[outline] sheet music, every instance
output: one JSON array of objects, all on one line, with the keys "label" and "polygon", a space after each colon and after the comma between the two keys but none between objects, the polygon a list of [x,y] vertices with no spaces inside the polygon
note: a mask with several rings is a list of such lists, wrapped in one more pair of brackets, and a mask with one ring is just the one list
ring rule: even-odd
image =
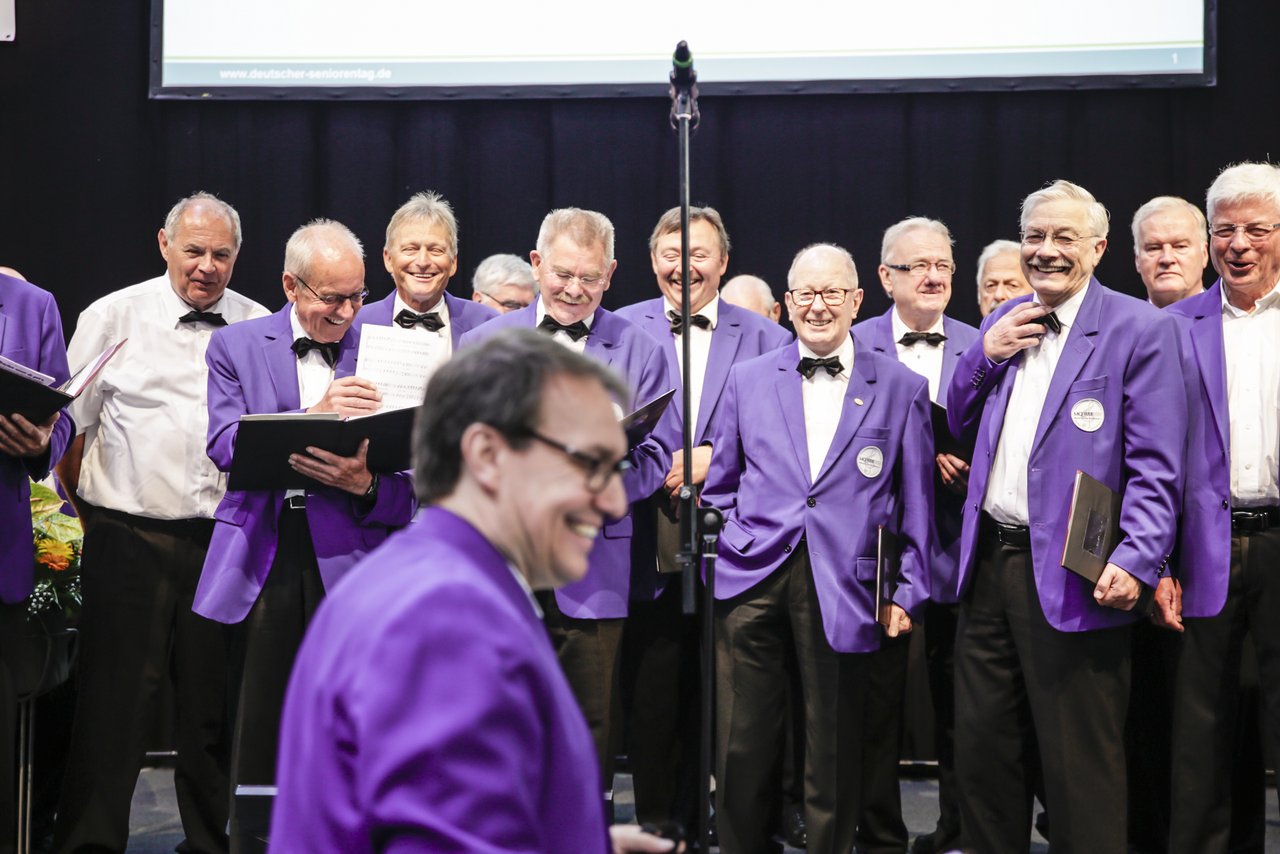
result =
[{"label": "sheet music", "polygon": [[361,328],[357,360],[356,375],[374,383],[382,395],[382,410],[419,406],[423,402],[428,381],[442,361],[433,345],[432,336],[424,336],[393,326],[370,325]]}]

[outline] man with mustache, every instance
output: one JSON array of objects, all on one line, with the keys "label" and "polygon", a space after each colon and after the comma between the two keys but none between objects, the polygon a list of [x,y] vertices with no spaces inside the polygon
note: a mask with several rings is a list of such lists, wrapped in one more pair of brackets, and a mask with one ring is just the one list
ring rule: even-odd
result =
[{"label": "man with mustache", "polygon": [[[552,210],[544,219],[530,260],[541,291],[537,300],[526,308],[500,316],[465,335],[461,346],[472,346],[507,328],[536,328],[572,350],[597,359],[617,371],[633,391],[628,405],[641,405],[673,387],[667,361],[657,342],[641,329],[600,306],[616,268],[613,225],[602,213],[574,208]],[[569,534],[593,540],[586,578],[538,595],[563,668],[591,728],[602,772],[604,796],[611,810],[620,650],[630,591],[632,518],[630,511],[620,518],[607,520],[602,529],[585,524]],[[631,448],[627,456],[632,468],[624,477],[628,505],[649,497],[661,486],[671,469],[671,449],[662,443],[662,432],[656,431]]]},{"label": "man with mustache", "polygon": [[[1022,267],[1035,295],[1009,300],[983,322],[982,337],[962,355],[949,388],[949,421],[953,434],[975,441],[955,589],[944,593],[962,601],[956,645],[956,766],[964,830],[970,845],[983,852],[1026,852],[1030,838],[1033,738],[1042,763],[1055,849],[1122,854],[1126,851],[1126,792],[1123,734],[1129,692],[1130,630],[1139,598],[1165,575],[1177,525],[1187,413],[1176,322],[1169,314],[1106,288],[1092,276],[1107,246],[1108,213],[1086,189],[1060,179],[1029,195],[1022,204]],[[1122,496],[1119,525],[1122,536],[1095,585],[1061,567],[1076,470],[1086,472]]]}]

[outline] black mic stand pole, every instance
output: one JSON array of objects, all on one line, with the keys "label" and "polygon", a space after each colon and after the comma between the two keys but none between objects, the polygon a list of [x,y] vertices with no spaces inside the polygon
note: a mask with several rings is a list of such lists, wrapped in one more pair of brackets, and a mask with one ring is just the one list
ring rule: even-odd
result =
[{"label": "black mic stand pole", "polygon": [[[681,245],[682,392],[683,484],[679,494],[681,527],[681,550],[677,556],[682,576],[682,614],[689,616],[697,614],[697,585],[700,553],[698,506],[698,486],[693,483],[692,459],[693,437],[696,426],[692,419],[690,266],[689,262],[690,210],[690,132],[698,123],[696,75],[687,43],[682,41],[676,46],[670,80],[672,101],[671,120],[678,138]],[[710,815],[707,797],[713,772],[712,751],[714,680],[714,658],[712,613],[714,582],[714,539],[719,530],[717,524],[710,534],[711,542],[703,600],[701,673],[702,681],[700,718],[699,785],[696,790],[698,823],[696,850],[710,852]]]}]

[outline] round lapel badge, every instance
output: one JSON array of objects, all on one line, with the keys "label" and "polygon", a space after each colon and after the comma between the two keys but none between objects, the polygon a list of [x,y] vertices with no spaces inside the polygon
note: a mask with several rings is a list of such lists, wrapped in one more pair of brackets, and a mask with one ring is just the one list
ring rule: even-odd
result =
[{"label": "round lapel badge", "polygon": [[1099,400],[1092,398],[1084,398],[1075,403],[1071,411],[1071,418],[1076,427],[1086,432],[1095,432],[1103,425],[1105,417],[1103,406]]},{"label": "round lapel badge", "polygon": [[883,467],[883,452],[876,446],[866,446],[859,452],[856,460],[859,471],[867,478],[873,478],[879,475]]}]

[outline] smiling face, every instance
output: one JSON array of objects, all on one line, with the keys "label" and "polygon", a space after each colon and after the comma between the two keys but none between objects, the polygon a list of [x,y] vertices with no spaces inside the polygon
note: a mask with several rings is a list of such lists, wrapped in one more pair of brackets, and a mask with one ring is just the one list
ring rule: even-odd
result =
[{"label": "smiling face", "polygon": [[[1229,299],[1234,305],[1251,309],[1255,301],[1268,293],[1280,280],[1280,236],[1274,231],[1260,240],[1251,240],[1242,229],[1237,229],[1231,238],[1226,239],[1210,237],[1210,251],[1213,265],[1221,277]],[[1247,199],[1233,204],[1218,204],[1212,213],[1210,228],[1226,224],[1243,225],[1253,223],[1273,224],[1280,222],[1280,209],[1274,203],[1259,199]]]},{"label": "smiling face", "polygon": [[357,300],[344,299],[331,306],[324,303],[322,297],[333,296],[349,297],[359,295],[364,289],[364,263],[347,245],[326,243],[317,247],[303,284],[293,272],[286,271],[283,275],[283,283],[287,299],[295,305],[296,316],[307,335],[318,342],[327,343],[341,340],[351,325],[362,304]]},{"label": "smiling face", "polygon": [[591,246],[579,246],[567,232],[556,236],[547,249],[545,257],[535,249],[530,258],[534,274],[539,283],[542,302],[547,314],[561,324],[568,325],[585,319],[594,314],[610,284],[617,261],[607,262],[605,245],[600,241]]},{"label": "smiling face", "polygon": [[[786,299],[789,315],[799,340],[819,356],[826,356],[838,349],[849,336],[849,331],[860,305],[863,293],[857,286],[856,279],[851,279],[843,257],[831,247],[820,246],[808,250],[793,267]],[[830,306],[820,294],[826,289],[850,289],[841,305]],[[810,290],[818,294],[809,306],[801,306],[795,302],[794,292]]]},{"label": "smiling face", "polygon": [[413,311],[424,312],[434,307],[457,269],[456,248],[451,245],[449,232],[444,225],[425,219],[407,221],[398,227],[383,251],[384,267],[392,275],[398,295]]},{"label": "smiling face", "polygon": [[189,203],[179,218],[171,242],[162,228],[158,235],[159,249],[166,262],[170,283],[177,295],[188,304],[199,310],[206,310],[220,299],[230,280],[238,251],[234,244],[234,233],[231,221],[218,206],[201,201]]},{"label": "smiling face", "polygon": [[[924,331],[931,328],[947,307],[951,295],[952,273],[939,271],[936,265],[941,262],[954,268],[950,242],[938,232],[924,228],[914,228],[898,236],[886,257],[886,263],[879,266],[879,273],[883,287],[894,303],[899,315],[911,330]],[[922,262],[929,262],[928,269],[922,274],[894,269],[886,265],[908,266]]]},{"label": "smiling face", "polygon": [[1031,293],[1031,288],[1024,277],[1018,251],[1012,250],[1005,252],[1001,252],[990,258],[984,266],[979,283],[979,305],[981,317],[986,317],[1000,304],[1015,297]]},{"label": "smiling face", "polygon": [[[1025,214],[1023,228],[1024,240],[1021,250],[1023,272],[1028,282],[1044,304],[1053,307],[1068,299],[1087,285],[1106,248],[1107,240],[1092,234],[1088,217],[1088,203],[1073,199],[1056,199],[1039,202]],[[1026,237],[1034,235],[1042,238],[1036,246],[1026,242]]]},{"label": "smiling face", "polygon": [[[500,518],[504,520],[499,548],[522,570],[535,590],[558,587],[581,579],[587,572],[589,555],[606,520],[623,517],[628,509],[621,477],[613,475],[597,495],[587,488],[587,473],[562,450],[532,439],[521,449],[508,448],[499,460],[498,496]],[[593,458],[614,462],[626,456],[627,443],[606,390],[596,379],[567,375],[549,377],[543,392],[536,432]]]},{"label": "smiling face", "polygon": [[[690,274],[690,311],[695,313],[707,305],[716,296],[721,279],[727,268],[728,256],[722,252],[719,234],[713,225],[705,220],[700,219],[691,221],[689,246]],[[682,300],[681,273],[681,233],[676,231],[660,236],[651,255],[652,266],[660,289],[670,306],[679,307]]]},{"label": "smiling face", "polygon": [[1203,284],[1203,272],[1209,261],[1208,247],[1199,223],[1192,213],[1184,208],[1171,208],[1154,212],[1140,223],[1137,243],[1135,247],[1135,264],[1152,303],[1161,308],[1199,291]]}]

